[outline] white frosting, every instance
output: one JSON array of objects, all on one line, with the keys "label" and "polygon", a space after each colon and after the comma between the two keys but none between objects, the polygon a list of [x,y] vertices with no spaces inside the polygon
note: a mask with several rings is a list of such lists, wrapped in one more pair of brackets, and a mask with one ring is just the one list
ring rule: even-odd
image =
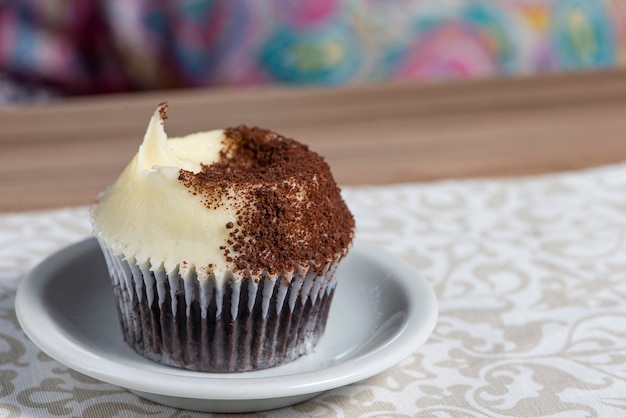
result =
[{"label": "white frosting", "polygon": [[[223,145],[224,131],[218,130],[193,134],[185,137],[168,139],[158,109],[151,118],[147,131],[138,152],[113,185],[102,193],[99,204],[93,210],[94,233],[114,254],[142,266],[150,265],[154,271],[163,266],[168,273],[179,267],[184,277],[188,269],[195,268],[199,277],[206,277],[213,270],[223,273],[234,267],[225,260],[224,251],[219,248],[228,238],[227,222],[236,222],[235,210],[225,204],[216,209],[207,207],[178,180],[180,168],[196,173],[201,170],[201,164],[208,165],[216,162]],[[207,269],[208,264],[214,264],[214,269]]]}]

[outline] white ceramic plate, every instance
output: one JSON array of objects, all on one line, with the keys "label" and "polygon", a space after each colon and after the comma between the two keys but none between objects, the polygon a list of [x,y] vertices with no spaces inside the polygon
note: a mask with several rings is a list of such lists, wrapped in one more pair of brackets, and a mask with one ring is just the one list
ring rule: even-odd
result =
[{"label": "white ceramic plate", "polygon": [[384,371],[408,356],[424,343],[434,328],[437,316],[437,303],[432,289],[406,263],[358,240],[353,249],[340,268],[337,287],[326,331],[314,352],[289,364],[261,371],[227,374],[194,372],[160,365],[140,356],[124,343],[117,317],[105,263],[95,239],[88,239],[58,252],[41,263],[21,283],[16,296],[16,310],[19,321],[28,337],[46,353],[60,362],[86,375],[127,389],[147,399],[178,408],[216,412],[244,412],[278,408],[309,399],[325,391],[362,380]]}]

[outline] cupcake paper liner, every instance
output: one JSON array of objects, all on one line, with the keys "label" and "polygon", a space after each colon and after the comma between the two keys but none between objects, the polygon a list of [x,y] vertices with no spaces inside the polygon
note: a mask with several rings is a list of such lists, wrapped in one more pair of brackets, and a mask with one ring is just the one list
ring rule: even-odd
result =
[{"label": "cupcake paper liner", "polygon": [[328,314],[336,285],[335,273],[337,265],[330,265],[321,276],[309,269],[296,268],[284,278],[265,275],[237,280],[229,272],[223,277],[198,278],[192,268],[181,275],[179,269],[168,274],[162,267],[156,268],[149,264],[139,265],[113,254],[102,245],[112,281],[115,299],[125,341],[139,354],[158,363],[192,370],[210,372],[239,372],[268,368],[289,362],[313,350],[324,331]]}]

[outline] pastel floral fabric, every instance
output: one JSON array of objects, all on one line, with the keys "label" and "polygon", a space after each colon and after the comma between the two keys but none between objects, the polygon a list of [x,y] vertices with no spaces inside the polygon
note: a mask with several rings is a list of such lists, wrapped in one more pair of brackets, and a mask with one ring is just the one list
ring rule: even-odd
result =
[{"label": "pastel floral fabric", "polygon": [[[370,379],[324,393],[315,399],[283,409],[246,416],[265,417],[500,417],[523,416],[530,417],[625,416],[626,410],[626,163],[576,172],[510,179],[486,179],[368,187],[343,188],[347,202],[356,216],[358,236],[407,261],[435,288],[441,310],[435,330],[425,345],[390,369]],[[13,306],[17,284],[37,262],[58,250],[91,234],[86,206],[49,211],[0,215],[0,416],[143,417],[200,417],[208,415],[170,408],[144,400],[127,391],[77,373],[45,355],[25,337],[18,324]]]},{"label": "pastel floral fabric", "polygon": [[416,0],[157,0],[5,0],[0,3],[0,100],[9,101],[39,95],[105,93],[148,89],[224,85],[294,84],[299,85],[334,85],[402,79],[429,81],[618,67],[623,65],[626,57],[626,0],[444,0],[438,1]]}]

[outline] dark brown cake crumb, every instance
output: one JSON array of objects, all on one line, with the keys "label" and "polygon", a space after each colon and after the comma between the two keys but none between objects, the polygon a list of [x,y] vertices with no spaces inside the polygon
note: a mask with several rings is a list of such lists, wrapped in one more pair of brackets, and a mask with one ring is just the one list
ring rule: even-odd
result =
[{"label": "dark brown cake crumb", "polygon": [[160,119],[163,120],[167,119],[168,107],[168,106],[167,102],[163,102],[158,105],[158,108]]},{"label": "dark brown cake crumb", "polygon": [[[345,203],[324,159],[303,144],[270,131],[255,127],[239,126],[226,129],[224,147],[217,162],[203,168],[198,174],[180,169],[179,180],[209,208],[219,207],[224,196],[236,207],[236,229],[231,221],[225,226],[230,230],[228,243],[216,243],[227,258],[234,262],[236,271],[250,270],[254,275],[266,270],[270,275],[292,270],[297,265],[311,265],[319,273],[327,265],[345,254],[353,238],[354,220]],[[229,193],[232,189],[236,197]]]}]

